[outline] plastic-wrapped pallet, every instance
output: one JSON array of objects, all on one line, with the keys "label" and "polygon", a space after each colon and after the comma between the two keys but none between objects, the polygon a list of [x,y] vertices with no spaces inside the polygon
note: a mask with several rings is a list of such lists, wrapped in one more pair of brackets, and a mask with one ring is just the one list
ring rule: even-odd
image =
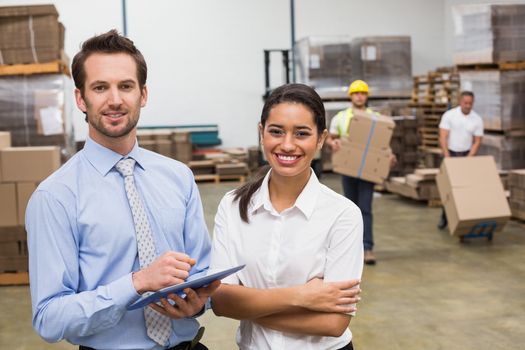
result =
[{"label": "plastic-wrapped pallet", "polygon": [[364,37],[354,39],[351,44],[352,56],[352,80],[361,79],[368,83],[370,90],[370,95],[376,97],[403,97],[410,98],[412,94],[413,81],[412,77],[411,48],[411,40],[409,36],[377,36],[375,37]]},{"label": "plastic-wrapped pallet", "polygon": [[321,95],[326,94],[331,94],[345,96],[351,77],[351,56],[350,37],[343,36],[325,37],[314,37],[303,38],[295,43],[295,53],[297,82],[306,84],[315,88]]},{"label": "plastic-wrapped pallet", "polygon": [[455,31],[454,64],[463,64],[493,63],[525,60],[525,4],[478,4],[474,5],[462,5],[454,6],[452,11]]},{"label": "plastic-wrapped pallet", "polygon": [[512,169],[525,168],[525,137],[512,137],[496,134],[485,134],[482,139],[482,143],[479,150],[479,155],[493,155],[499,170],[508,170]]},{"label": "plastic-wrapped pallet", "polygon": [[525,128],[525,101],[522,96],[525,96],[525,70],[521,71],[515,70],[504,71],[496,70],[470,70],[466,71],[460,71],[461,89],[472,91],[475,95],[474,109],[483,119],[485,129],[490,130],[505,131]]},{"label": "plastic-wrapped pallet", "polygon": [[61,74],[49,74],[45,75],[15,76],[0,76],[0,130],[11,131],[12,145],[17,147],[26,146],[47,146],[51,145],[60,146],[63,160],[65,160],[75,152],[75,146],[72,119],[72,113],[73,99],[71,78]]}]

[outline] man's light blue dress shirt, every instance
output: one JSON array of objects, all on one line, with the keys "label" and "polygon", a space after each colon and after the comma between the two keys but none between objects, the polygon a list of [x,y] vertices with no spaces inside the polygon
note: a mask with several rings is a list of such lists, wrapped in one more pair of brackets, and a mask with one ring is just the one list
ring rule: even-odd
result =
[{"label": "man's light blue dress shirt", "polygon": [[[33,310],[33,326],[44,339],[53,342],[63,339],[97,349],[162,349],[146,335],[143,310],[126,311],[126,306],[139,297],[132,283],[132,272],[139,270],[135,231],[131,212],[125,192],[123,178],[114,167],[122,156],[88,139],[83,150],[79,152],[56,172],[40,184],[31,198],[26,211],[26,228],[28,233],[30,282]],[[136,186],[147,211],[158,255],[168,251],[184,252],[198,261],[190,273],[192,279],[205,274],[209,264],[210,244],[199,194],[191,171],[181,163],[141,148],[136,144],[127,156],[136,160],[134,175]],[[198,329],[198,322],[192,318],[171,321],[174,329],[169,340],[169,346],[193,339]]]}]

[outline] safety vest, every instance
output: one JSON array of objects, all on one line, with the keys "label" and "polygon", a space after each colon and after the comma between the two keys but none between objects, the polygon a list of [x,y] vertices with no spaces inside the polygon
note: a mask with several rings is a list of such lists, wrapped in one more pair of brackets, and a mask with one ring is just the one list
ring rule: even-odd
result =
[{"label": "safety vest", "polygon": [[[344,136],[348,136],[348,133],[350,122],[353,116],[354,116],[352,107],[350,107],[345,110],[339,112],[335,117],[336,119],[337,117],[337,126],[338,134],[340,137]],[[366,112],[371,114],[375,113],[372,109],[368,108],[367,107]]]}]

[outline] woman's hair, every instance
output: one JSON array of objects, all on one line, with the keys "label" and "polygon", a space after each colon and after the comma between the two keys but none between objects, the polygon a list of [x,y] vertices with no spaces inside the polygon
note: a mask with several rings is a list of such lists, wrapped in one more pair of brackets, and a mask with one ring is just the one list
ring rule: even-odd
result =
[{"label": "woman's hair", "polygon": [[[311,111],[317,128],[317,132],[320,137],[326,128],[326,119],[324,105],[320,97],[313,88],[303,84],[286,84],[275,89],[265,102],[263,107],[260,121],[263,131],[272,108],[282,103],[297,103],[303,105]],[[260,168],[251,178],[247,183],[238,188],[234,192],[234,201],[239,201],[239,213],[242,220],[248,223],[248,208],[253,194],[260,188],[265,176],[271,167],[267,165]]]}]

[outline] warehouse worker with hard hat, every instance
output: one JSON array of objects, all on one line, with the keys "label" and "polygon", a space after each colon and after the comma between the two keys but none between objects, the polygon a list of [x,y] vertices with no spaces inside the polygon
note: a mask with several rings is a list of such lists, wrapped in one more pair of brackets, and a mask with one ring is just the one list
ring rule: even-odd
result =
[{"label": "warehouse worker with hard hat", "polygon": [[[344,195],[358,206],[362,213],[364,224],[364,232],[363,236],[364,250],[364,260],[365,264],[371,265],[375,264],[376,259],[373,253],[373,247],[374,245],[372,227],[372,203],[374,187],[374,183],[359,178],[343,175],[342,180]],[[348,91],[352,104],[352,106],[340,112],[332,119],[329,130],[329,135],[327,139],[327,144],[331,147],[333,152],[337,152],[341,147],[341,142],[340,138],[348,135],[349,126],[355,110],[364,111],[368,113],[374,113],[371,109],[367,107],[368,94],[369,90],[367,83],[361,80],[356,80],[351,83]]]}]

